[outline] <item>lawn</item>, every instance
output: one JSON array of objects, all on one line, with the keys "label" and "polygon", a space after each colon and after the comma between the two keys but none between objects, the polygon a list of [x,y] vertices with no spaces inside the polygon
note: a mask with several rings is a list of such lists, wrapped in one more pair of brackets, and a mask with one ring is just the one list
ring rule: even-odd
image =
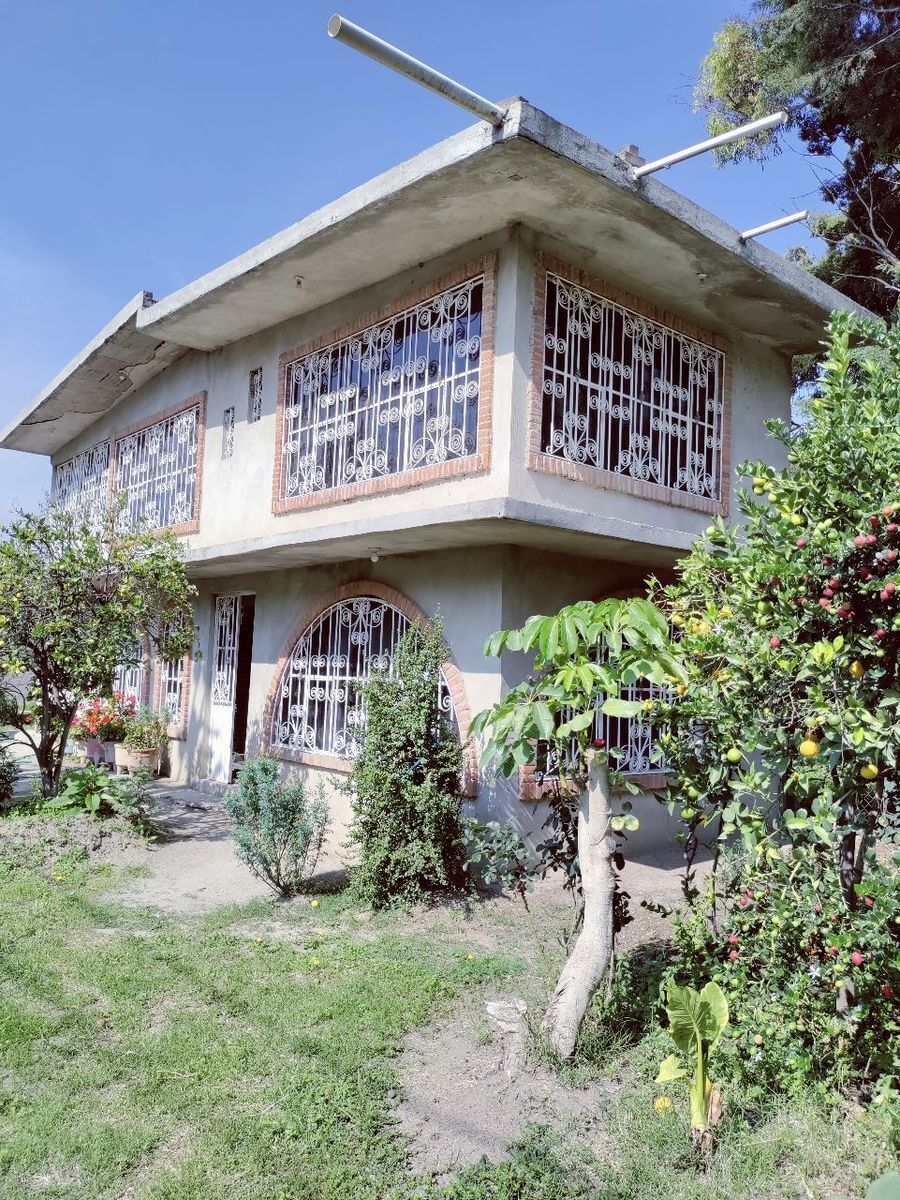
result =
[{"label": "lawn", "polygon": [[398,1087],[395,1057],[405,1031],[477,1001],[486,989],[519,990],[543,983],[529,976],[540,957],[515,954],[530,923],[495,928],[496,946],[403,915],[375,918],[355,928],[340,893],[277,907],[262,901],[191,920],[109,903],[110,870],[64,859],[53,872],[24,867],[8,871],[0,884],[0,1190],[5,1200],[39,1196],[83,1200],[285,1200],[380,1197],[468,1200],[657,1200],[734,1200],[861,1196],[864,1181],[890,1163],[881,1128],[867,1118],[854,1118],[812,1100],[733,1097],[715,1156],[704,1166],[693,1156],[680,1106],[659,1118],[652,1113],[657,1046],[652,1031],[634,1045],[611,1039],[597,1021],[587,1029],[585,1054],[568,1076],[604,1082],[601,1133],[527,1126],[507,1162],[483,1163],[438,1180],[415,1179],[407,1170],[406,1147],[393,1119]]}]

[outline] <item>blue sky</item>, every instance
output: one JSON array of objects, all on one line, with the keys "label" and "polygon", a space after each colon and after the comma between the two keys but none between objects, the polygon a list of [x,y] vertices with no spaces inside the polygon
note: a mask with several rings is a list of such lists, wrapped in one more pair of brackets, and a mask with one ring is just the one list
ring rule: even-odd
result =
[{"label": "blue sky", "polygon": [[[38,0],[30,4],[0,0],[4,37],[0,46],[0,156],[5,176],[0,193],[0,426],[6,423],[142,287],[161,297],[372,176],[470,123],[466,113],[327,38],[325,28],[334,3],[315,0],[160,0],[144,5],[118,0]],[[653,158],[704,137],[703,121],[690,111],[691,83],[716,28],[736,10],[734,0],[701,0],[675,5],[669,0],[572,0],[427,4],[401,0],[348,0],[342,13],[494,100],[518,94],[615,150],[630,140]],[[789,150],[763,167],[746,164],[717,171],[708,155],[665,172],[664,180],[738,227],[752,226],[813,202],[814,179],[802,154]],[[50,479],[47,459],[0,451],[0,521],[14,505],[35,506]],[[779,251],[800,240],[795,229],[769,236],[767,244]]]}]

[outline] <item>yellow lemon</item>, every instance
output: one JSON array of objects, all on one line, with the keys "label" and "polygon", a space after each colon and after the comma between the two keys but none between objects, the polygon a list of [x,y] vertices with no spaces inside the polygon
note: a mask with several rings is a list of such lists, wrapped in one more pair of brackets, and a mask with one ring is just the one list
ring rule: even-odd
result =
[{"label": "yellow lemon", "polygon": [[656,1115],[662,1115],[672,1108],[672,1100],[668,1097],[660,1097],[653,1101],[653,1110]]},{"label": "yellow lemon", "polygon": [[790,516],[790,524],[797,526],[803,524],[803,517],[799,514],[795,513]]},{"label": "yellow lemon", "polygon": [[678,684],[675,690],[678,696],[684,696],[687,690],[686,686],[683,684]]},{"label": "yellow lemon", "polygon": [[810,737],[806,737],[800,744],[799,751],[802,756],[809,758],[815,757],[819,752],[819,745],[818,741]]},{"label": "yellow lemon", "polygon": [[310,907],[315,908],[319,906],[319,900],[317,899],[313,899],[311,900],[310,901]]},{"label": "yellow lemon", "polygon": [[850,663],[849,672],[854,679],[861,679],[865,673],[865,669],[863,665],[858,659]]},{"label": "yellow lemon", "polygon": [[763,1040],[762,1035],[756,1034],[753,1039],[754,1043],[758,1046],[763,1045]]},{"label": "yellow lemon", "polygon": [[861,768],[860,772],[860,776],[867,781],[871,781],[878,777],[878,767],[870,762]]}]

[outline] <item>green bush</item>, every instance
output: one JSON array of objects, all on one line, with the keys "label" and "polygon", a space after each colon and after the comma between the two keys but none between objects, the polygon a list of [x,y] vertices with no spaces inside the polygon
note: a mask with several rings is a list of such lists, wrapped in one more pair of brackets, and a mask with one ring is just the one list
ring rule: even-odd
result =
[{"label": "green bush", "polygon": [[225,800],[238,855],[255,874],[276,892],[288,896],[301,892],[314,872],[330,819],[328,808],[320,785],[314,798],[310,797],[305,782],[294,778],[280,782],[280,765],[276,759],[262,755],[247,762],[239,772],[236,791],[228,793]]},{"label": "green bush", "polygon": [[750,1080],[796,1092],[811,1084],[868,1092],[900,1070],[900,875],[884,865],[873,865],[858,888],[855,907],[846,907],[835,858],[823,851],[813,863],[808,847],[767,858],[740,873],[741,884],[730,893],[724,917],[715,929],[699,910],[676,920],[676,941],[680,954],[675,977],[696,983],[715,978],[727,996],[732,1022],[732,1070]]},{"label": "green bush", "polygon": [[471,880],[491,887],[498,886],[504,891],[513,892],[523,897],[533,884],[533,872],[530,868],[528,851],[513,822],[500,823],[496,821],[480,822],[472,818],[464,818],[463,823],[462,851],[464,855],[463,868]]},{"label": "green bush", "polygon": [[7,749],[0,747],[0,805],[8,804],[11,800],[15,786],[20,774],[20,769],[17,763]]},{"label": "green bush", "polygon": [[60,789],[56,797],[45,804],[46,809],[85,812],[99,818],[116,815],[136,820],[140,815],[145,798],[145,789],[142,781],[135,776],[128,779],[112,777],[104,768],[90,765],[63,774]]},{"label": "green bush", "polygon": [[367,713],[362,746],[348,783],[353,810],[350,839],[359,849],[361,859],[351,882],[358,900],[378,908],[395,901],[418,902],[433,892],[461,882],[460,845],[462,830],[460,817],[462,752],[456,733],[440,708],[439,673],[448,656],[440,621],[434,621],[423,629],[413,626],[396,646],[391,673],[378,672],[361,688]]}]

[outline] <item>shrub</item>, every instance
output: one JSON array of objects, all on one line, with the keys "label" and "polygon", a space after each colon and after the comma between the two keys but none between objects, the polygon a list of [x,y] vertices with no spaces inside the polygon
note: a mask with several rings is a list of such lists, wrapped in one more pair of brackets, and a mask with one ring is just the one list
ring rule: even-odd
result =
[{"label": "shrub", "polygon": [[12,799],[14,788],[20,774],[20,769],[17,763],[7,749],[0,747],[0,804],[6,804]]},{"label": "shrub", "polygon": [[139,817],[145,798],[145,790],[142,782],[137,779],[112,778],[103,767],[88,766],[64,774],[58,795],[46,804],[46,808],[56,810],[83,811],[97,817],[117,815],[132,819]]},{"label": "shrub", "polygon": [[274,758],[262,755],[247,762],[239,772],[236,791],[228,792],[225,804],[239,856],[257,877],[278,893],[288,896],[301,892],[315,870],[330,818],[321,785],[311,799],[304,781],[296,779],[280,781],[280,765]]},{"label": "shrub", "polygon": [[377,672],[361,688],[367,712],[361,751],[354,764],[348,785],[354,812],[349,836],[360,852],[360,862],[353,875],[353,888],[358,900],[378,908],[395,901],[418,902],[433,892],[461,881],[460,844],[462,831],[460,814],[462,751],[456,734],[440,707],[439,687],[440,669],[448,656],[439,619],[424,628],[411,627],[395,648],[391,672]]},{"label": "shrub", "polygon": [[516,893],[524,898],[525,892],[532,887],[533,873],[529,866],[529,853],[513,822],[509,821],[501,825],[498,821],[480,822],[472,818],[465,818],[463,822],[462,846],[464,857],[463,868],[471,878],[488,886],[499,886],[502,890]]},{"label": "shrub", "polygon": [[681,955],[674,975],[695,984],[712,977],[724,990],[731,1011],[733,1034],[733,1070],[751,1081],[798,1092],[806,1085],[819,1082],[832,1087],[872,1089],[882,1079],[900,1074],[900,876],[885,866],[873,865],[858,888],[859,904],[849,909],[844,902],[838,866],[826,849],[812,862],[809,849],[796,848],[744,870],[716,930],[699,911],[676,920],[676,941]]}]

